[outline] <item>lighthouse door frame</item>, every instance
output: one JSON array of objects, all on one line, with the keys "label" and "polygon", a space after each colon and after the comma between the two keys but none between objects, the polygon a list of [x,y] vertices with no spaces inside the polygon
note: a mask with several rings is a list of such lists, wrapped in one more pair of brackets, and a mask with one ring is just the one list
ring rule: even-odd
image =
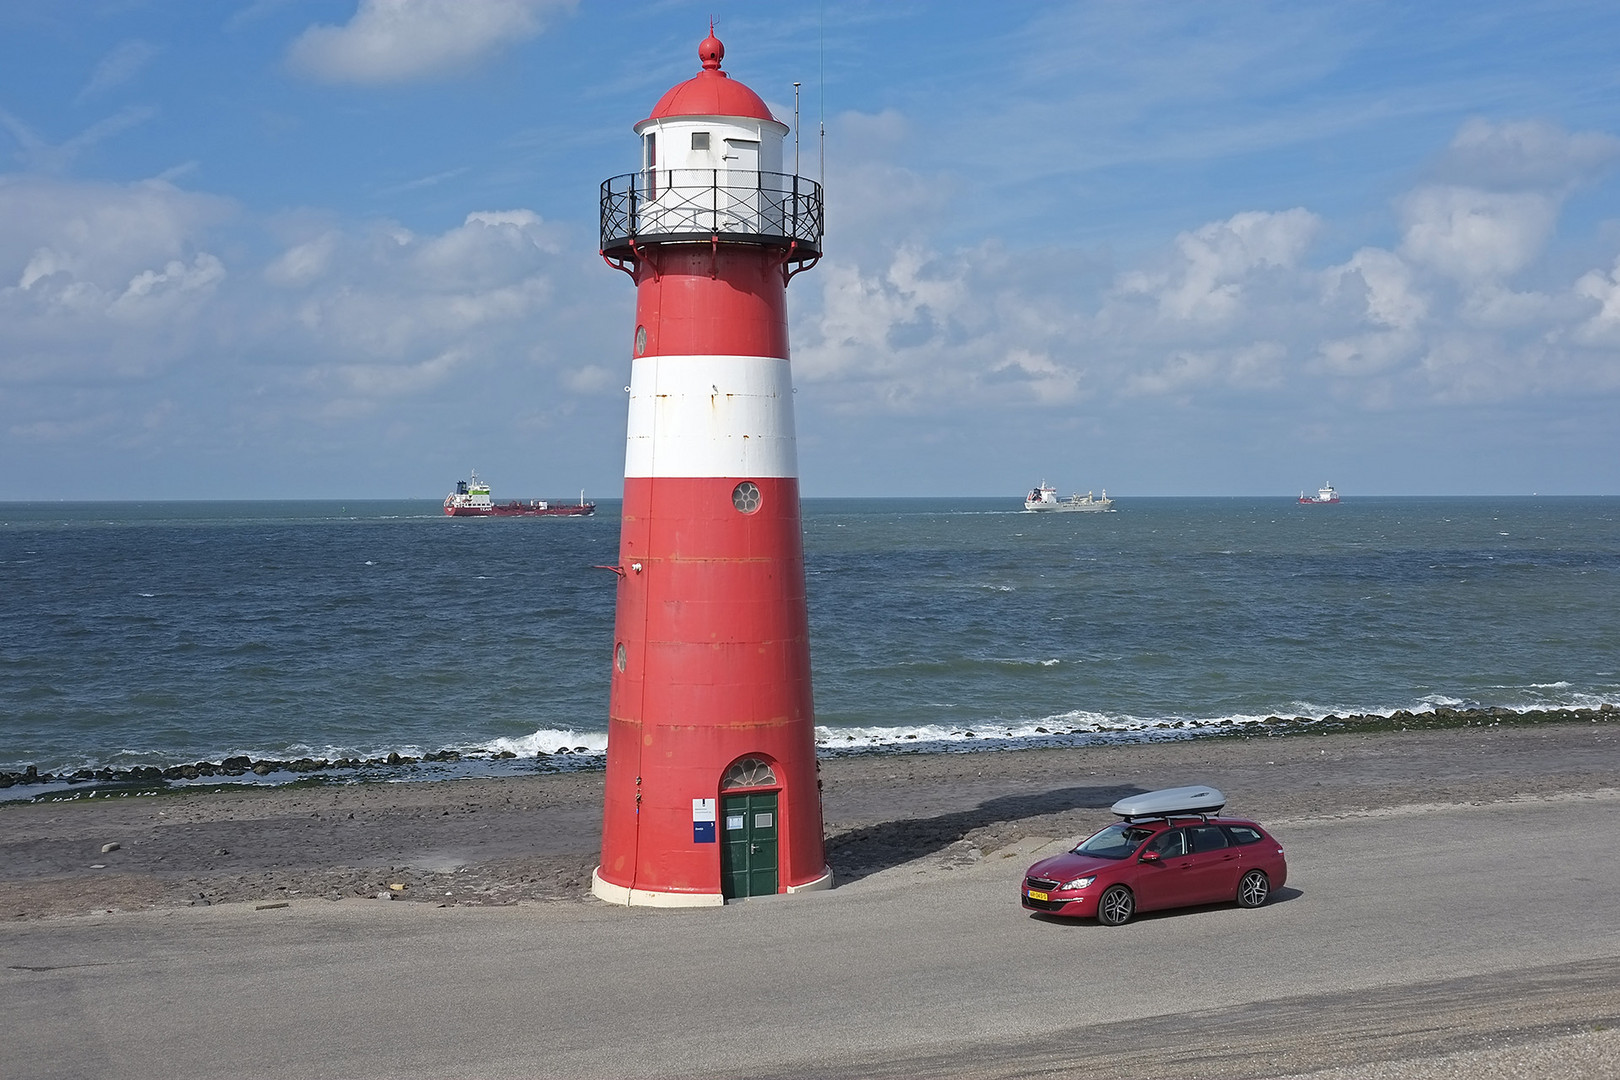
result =
[{"label": "lighthouse door frame", "polygon": [[[719,793],[719,866],[722,897],[727,900],[778,894],[782,884],[781,843],[783,835],[784,785],[780,779],[780,765],[766,754],[747,754],[732,762],[722,774]],[[726,786],[727,780],[733,780],[733,786]]]},{"label": "lighthouse door frame", "polygon": [[781,808],[780,787],[726,792],[721,797],[721,894],[726,900],[776,894],[780,891],[781,873],[780,862]]}]

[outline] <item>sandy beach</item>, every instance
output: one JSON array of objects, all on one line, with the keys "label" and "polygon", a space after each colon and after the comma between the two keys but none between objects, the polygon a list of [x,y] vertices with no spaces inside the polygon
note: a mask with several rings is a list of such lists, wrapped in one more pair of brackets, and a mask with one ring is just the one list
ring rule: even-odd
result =
[{"label": "sandy beach", "polygon": [[[0,917],[12,920],[143,909],[379,896],[438,905],[503,905],[529,901],[585,904],[600,837],[602,773],[588,772],[483,780],[262,787],[38,804],[0,804]],[[1111,820],[1106,807],[1131,792],[1191,783],[1214,783],[1230,797],[1228,813],[1252,816],[1285,833],[1289,821],[1382,812],[1414,804],[1475,804],[1607,789],[1620,784],[1620,723],[1607,714],[1600,722],[1239,739],[1203,739],[1124,746],[951,754],[901,754],[831,757],[822,762],[828,860],[840,885],[904,863],[946,866],[974,861],[1022,840],[1079,836]]]}]

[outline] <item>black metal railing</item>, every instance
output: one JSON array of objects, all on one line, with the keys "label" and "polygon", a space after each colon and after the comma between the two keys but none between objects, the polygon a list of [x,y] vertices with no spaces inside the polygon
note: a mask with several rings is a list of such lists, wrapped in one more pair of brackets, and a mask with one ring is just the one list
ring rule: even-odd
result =
[{"label": "black metal railing", "polygon": [[819,257],[823,232],[823,206],[821,186],[813,180],[790,174],[714,169],[645,170],[610,178],[601,185],[601,249],[606,255],[627,256],[637,244],[718,239],[792,248],[795,259]]}]

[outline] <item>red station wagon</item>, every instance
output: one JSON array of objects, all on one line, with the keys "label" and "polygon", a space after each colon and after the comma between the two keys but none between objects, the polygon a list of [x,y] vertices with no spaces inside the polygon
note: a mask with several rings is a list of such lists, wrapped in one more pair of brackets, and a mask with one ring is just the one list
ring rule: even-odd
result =
[{"label": "red station wagon", "polygon": [[1070,917],[1094,917],[1105,925],[1122,925],[1138,912],[1224,902],[1256,909],[1286,882],[1287,870],[1282,846],[1259,825],[1251,820],[1210,816],[1224,807],[1224,797],[1216,789],[1202,786],[1154,791],[1118,801],[1112,810],[1125,820],[1100,830],[1066,853],[1040,860],[1028,869],[1021,889],[1024,908]]}]

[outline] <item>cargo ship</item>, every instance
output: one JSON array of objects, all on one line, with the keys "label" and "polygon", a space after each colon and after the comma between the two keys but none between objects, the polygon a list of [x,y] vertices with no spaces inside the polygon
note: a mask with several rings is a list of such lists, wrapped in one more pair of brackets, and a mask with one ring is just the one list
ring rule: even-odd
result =
[{"label": "cargo ship", "polygon": [[1316,497],[1308,496],[1302,491],[1298,499],[1299,504],[1312,505],[1338,504],[1341,498],[1331,484],[1327,484],[1320,488]]},{"label": "cargo ship", "polygon": [[594,515],[595,504],[585,501],[583,490],[578,503],[555,503],[545,500],[514,501],[497,504],[491,499],[489,483],[480,481],[474,470],[469,480],[457,481],[456,488],[444,501],[444,513],[449,516],[482,517],[490,516],[547,517],[577,517]]},{"label": "cargo ship", "polygon": [[1043,480],[1040,486],[1030,491],[1024,500],[1025,511],[1058,512],[1110,512],[1114,501],[1109,499],[1105,488],[1100,499],[1089,492],[1084,497],[1074,493],[1066,499],[1059,499],[1056,489]]}]

